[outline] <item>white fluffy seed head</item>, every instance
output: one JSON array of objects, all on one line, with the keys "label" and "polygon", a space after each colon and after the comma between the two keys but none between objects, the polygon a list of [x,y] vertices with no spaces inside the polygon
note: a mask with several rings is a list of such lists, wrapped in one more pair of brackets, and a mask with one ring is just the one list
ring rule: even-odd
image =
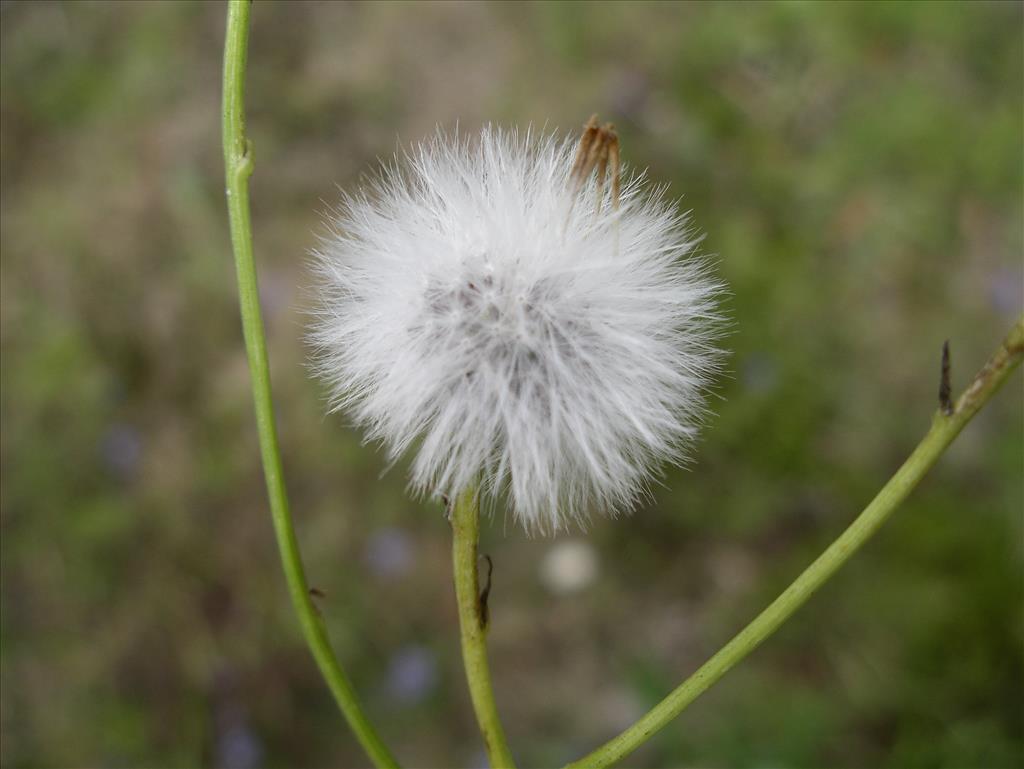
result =
[{"label": "white fluffy seed head", "polygon": [[709,274],[708,262],[692,255],[695,243],[685,219],[659,189],[649,190],[641,176],[624,183],[618,207],[592,178],[580,188],[570,183],[574,143],[487,128],[477,141],[439,136],[386,169],[366,190],[345,198],[316,257],[318,303],[311,332],[316,371],[331,387],[332,408],[345,410],[366,432],[367,439],[383,442],[392,460],[412,450],[411,484],[418,493],[454,496],[477,482],[491,499],[505,494],[514,517],[532,531],[556,531],[594,511],[612,513],[633,508],[663,461],[681,463],[704,412],[703,392],[722,358],[714,343],[721,326],[715,303],[721,287]]}]

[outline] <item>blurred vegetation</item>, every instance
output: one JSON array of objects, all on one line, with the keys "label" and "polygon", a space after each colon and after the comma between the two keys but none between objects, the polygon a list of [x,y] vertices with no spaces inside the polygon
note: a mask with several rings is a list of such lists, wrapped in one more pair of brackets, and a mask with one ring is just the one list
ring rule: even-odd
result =
[{"label": "blurred vegetation", "polygon": [[[496,688],[511,742],[524,766],[546,766],[580,756],[632,721],[747,621],[853,518],[924,432],[935,404],[940,343],[951,339],[957,388],[980,366],[1024,304],[1022,5],[1018,3],[370,4],[256,3],[249,73],[255,234],[286,467],[305,558],[335,645],[383,734],[408,766],[480,765],[483,761],[460,665],[446,526],[438,509],[407,499],[402,467],[383,474],[384,460],[338,417],[323,418],[324,392],[307,377],[302,328],[308,253],[328,205],[380,159],[442,126],[473,130],[485,121],[575,130],[592,111],[617,122],[627,160],[682,195],[731,289],[731,371],[693,467],[669,473],[651,505],[628,519],[595,519],[585,538],[599,564],[593,580],[571,593],[553,591],[541,565],[562,540],[529,539],[498,517],[483,535],[496,564],[490,637]],[[224,7],[218,3],[3,3],[0,7],[0,207],[2,356],[0,698],[0,761],[5,766],[357,766],[364,762],[303,646],[280,576],[259,466],[226,228],[218,121]],[[782,631],[633,757],[633,765],[745,767],[1024,767],[1023,412],[1019,374],[965,433],[890,525]]]}]

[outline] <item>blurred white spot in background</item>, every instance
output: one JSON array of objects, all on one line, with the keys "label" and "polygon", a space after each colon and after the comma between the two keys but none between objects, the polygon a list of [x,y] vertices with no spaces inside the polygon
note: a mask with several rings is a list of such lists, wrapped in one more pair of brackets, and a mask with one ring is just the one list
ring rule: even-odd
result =
[{"label": "blurred white spot in background", "polygon": [[577,592],[589,586],[597,576],[599,568],[597,553],[589,543],[581,540],[571,540],[555,544],[547,552],[540,564],[540,577],[545,586],[555,594],[568,594]]}]

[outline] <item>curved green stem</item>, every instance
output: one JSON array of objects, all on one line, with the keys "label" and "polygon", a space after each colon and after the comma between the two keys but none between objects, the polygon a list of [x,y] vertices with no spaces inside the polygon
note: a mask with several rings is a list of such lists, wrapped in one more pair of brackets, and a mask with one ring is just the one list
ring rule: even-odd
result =
[{"label": "curved green stem", "polygon": [[751,652],[786,620],[862,546],[912,491],[962,429],[998,389],[1024,356],[1024,314],[1017,321],[1004,342],[952,408],[938,411],[927,434],[903,465],[843,534],[836,540],[777,598],[745,628],[693,674],[636,723],[601,747],[569,766],[573,769],[610,766],[628,755],[674,718],[702,693]]},{"label": "curved green stem", "polygon": [[231,237],[237,272],[243,329],[251,377],[260,447],[274,527],[290,595],[308,645],[337,703],[359,741],[377,767],[397,767],[397,763],[382,742],[359,705],[354,690],[331,649],[324,625],[311,599],[301,560],[287,497],[275,424],[264,330],[259,302],[257,278],[253,255],[248,188],[248,180],[253,171],[252,147],[245,134],[244,87],[249,27],[250,0],[233,0],[229,3],[225,49],[223,93],[223,140]]},{"label": "curved green stem", "polygon": [[515,767],[496,708],[487,658],[486,643],[487,622],[486,609],[480,595],[478,572],[479,501],[476,487],[462,492],[454,504],[451,516],[453,535],[453,569],[460,624],[462,654],[473,705],[492,769]]}]

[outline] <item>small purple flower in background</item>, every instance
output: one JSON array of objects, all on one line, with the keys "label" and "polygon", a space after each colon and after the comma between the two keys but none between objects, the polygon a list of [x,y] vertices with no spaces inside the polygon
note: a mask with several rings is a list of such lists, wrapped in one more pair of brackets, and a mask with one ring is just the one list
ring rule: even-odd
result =
[{"label": "small purple flower in background", "polygon": [[142,439],[137,429],[133,426],[121,423],[115,423],[108,428],[101,442],[100,453],[107,468],[120,480],[127,481],[134,477],[138,468],[142,452]]},{"label": "small purple flower in background", "polygon": [[436,657],[430,650],[421,646],[411,645],[400,649],[390,661],[387,677],[387,688],[391,696],[400,702],[410,705],[420,702],[434,690],[438,679],[438,671]]},{"label": "small purple flower in background", "polygon": [[412,565],[414,557],[413,543],[409,535],[402,528],[390,527],[375,531],[367,541],[364,553],[365,562],[372,573],[381,578],[392,578],[400,576],[408,572]]},{"label": "small purple flower in background", "polygon": [[228,769],[255,769],[263,764],[265,750],[259,735],[253,728],[241,689],[241,677],[237,671],[229,667],[218,670],[211,680],[211,700],[213,707],[212,735],[214,740],[214,765]]},{"label": "small purple flower in background", "polygon": [[990,301],[996,310],[1011,317],[1015,314],[1024,302],[1024,275],[1021,270],[1007,267],[1003,267],[995,271],[990,275],[988,284]]},{"label": "small purple flower in background", "polygon": [[217,737],[217,764],[225,769],[254,769],[262,765],[263,755],[262,745],[257,735],[244,723],[238,723],[227,726]]}]

